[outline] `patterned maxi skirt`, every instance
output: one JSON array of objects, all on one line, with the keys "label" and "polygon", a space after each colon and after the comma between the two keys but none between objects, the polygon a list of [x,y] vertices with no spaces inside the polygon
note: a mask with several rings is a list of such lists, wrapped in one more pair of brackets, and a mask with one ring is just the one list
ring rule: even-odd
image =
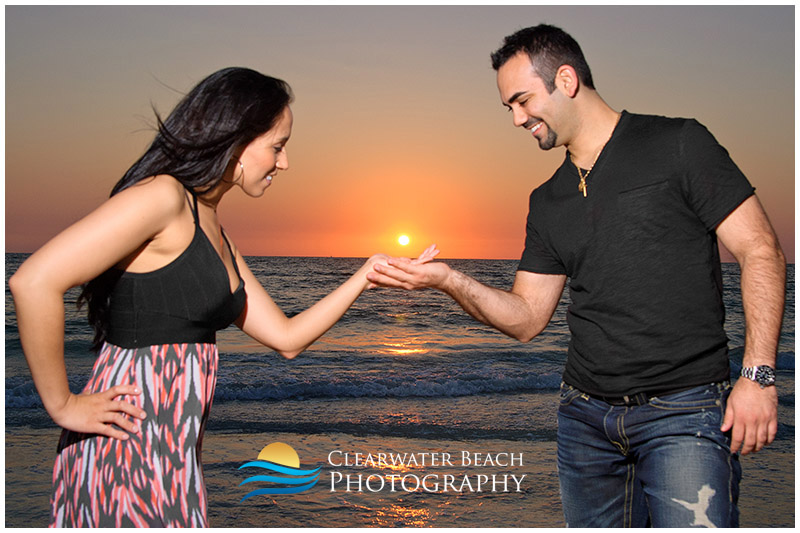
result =
[{"label": "patterned maxi skirt", "polygon": [[83,434],[65,430],[60,438],[53,476],[54,487],[51,502],[51,527],[207,527],[207,499],[201,464],[202,439],[214,393],[218,356],[216,344],[177,344],[128,349],[106,344],[101,351],[84,392],[102,392],[115,385],[135,383],[143,392],[140,396],[123,396],[118,399],[130,402],[146,411],[146,418],[140,422],[140,433],[129,433],[129,440],[120,440],[94,434]]}]

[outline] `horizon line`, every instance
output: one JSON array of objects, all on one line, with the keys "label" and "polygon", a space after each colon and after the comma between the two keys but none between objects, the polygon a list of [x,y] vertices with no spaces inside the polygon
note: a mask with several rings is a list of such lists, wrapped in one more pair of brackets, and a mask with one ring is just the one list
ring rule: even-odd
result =
[{"label": "horizon line", "polygon": [[[246,258],[297,258],[320,259],[354,259],[365,260],[369,258],[368,256],[331,256],[309,255],[242,255]],[[515,258],[486,258],[464,257],[447,257],[446,260],[478,260],[501,261],[518,261],[521,259]],[[35,252],[14,252],[6,251],[5,254],[26,254],[30,255]],[[721,260],[720,264],[738,264],[738,261],[727,261]],[[787,261],[786,266],[794,266],[796,263]]]}]

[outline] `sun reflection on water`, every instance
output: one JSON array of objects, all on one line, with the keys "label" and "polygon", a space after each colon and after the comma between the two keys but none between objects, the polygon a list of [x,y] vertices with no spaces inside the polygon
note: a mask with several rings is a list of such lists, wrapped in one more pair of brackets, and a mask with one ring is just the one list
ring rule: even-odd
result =
[{"label": "sun reflection on water", "polygon": [[376,509],[375,525],[382,527],[425,527],[429,525],[429,521],[431,514],[428,509],[416,508],[394,504],[391,504],[387,509]]},{"label": "sun reflection on water", "polygon": [[379,347],[378,353],[389,355],[398,355],[423,354],[428,353],[428,349],[417,346],[410,343],[398,342],[383,342],[380,349]]}]

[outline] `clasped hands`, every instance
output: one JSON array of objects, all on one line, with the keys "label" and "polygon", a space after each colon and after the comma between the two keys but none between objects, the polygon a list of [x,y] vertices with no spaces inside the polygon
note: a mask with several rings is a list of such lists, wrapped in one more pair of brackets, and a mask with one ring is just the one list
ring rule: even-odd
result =
[{"label": "clasped hands", "polygon": [[426,288],[441,288],[445,282],[450,272],[449,267],[443,263],[434,263],[430,262],[441,252],[434,243],[427,248],[415,259],[411,259],[403,257],[388,257],[385,261],[377,262],[373,265],[373,271],[366,274],[368,281],[374,286],[399,288],[411,290]]}]

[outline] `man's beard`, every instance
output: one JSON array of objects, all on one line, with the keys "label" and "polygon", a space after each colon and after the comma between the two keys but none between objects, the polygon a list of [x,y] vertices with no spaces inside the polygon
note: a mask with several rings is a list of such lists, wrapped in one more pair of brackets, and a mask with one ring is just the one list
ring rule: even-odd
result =
[{"label": "man's beard", "polygon": [[536,123],[540,123],[547,128],[547,133],[545,137],[541,139],[537,138],[541,150],[549,150],[556,146],[557,142],[557,133],[552,130],[548,123],[543,120],[530,119],[523,127],[529,131]]},{"label": "man's beard", "polygon": [[556,146],[557,140],[557,135],[547,124],[547,135],[543,138],[538,140],[539,145],[540,149],[545,150],[549,150]]}]

